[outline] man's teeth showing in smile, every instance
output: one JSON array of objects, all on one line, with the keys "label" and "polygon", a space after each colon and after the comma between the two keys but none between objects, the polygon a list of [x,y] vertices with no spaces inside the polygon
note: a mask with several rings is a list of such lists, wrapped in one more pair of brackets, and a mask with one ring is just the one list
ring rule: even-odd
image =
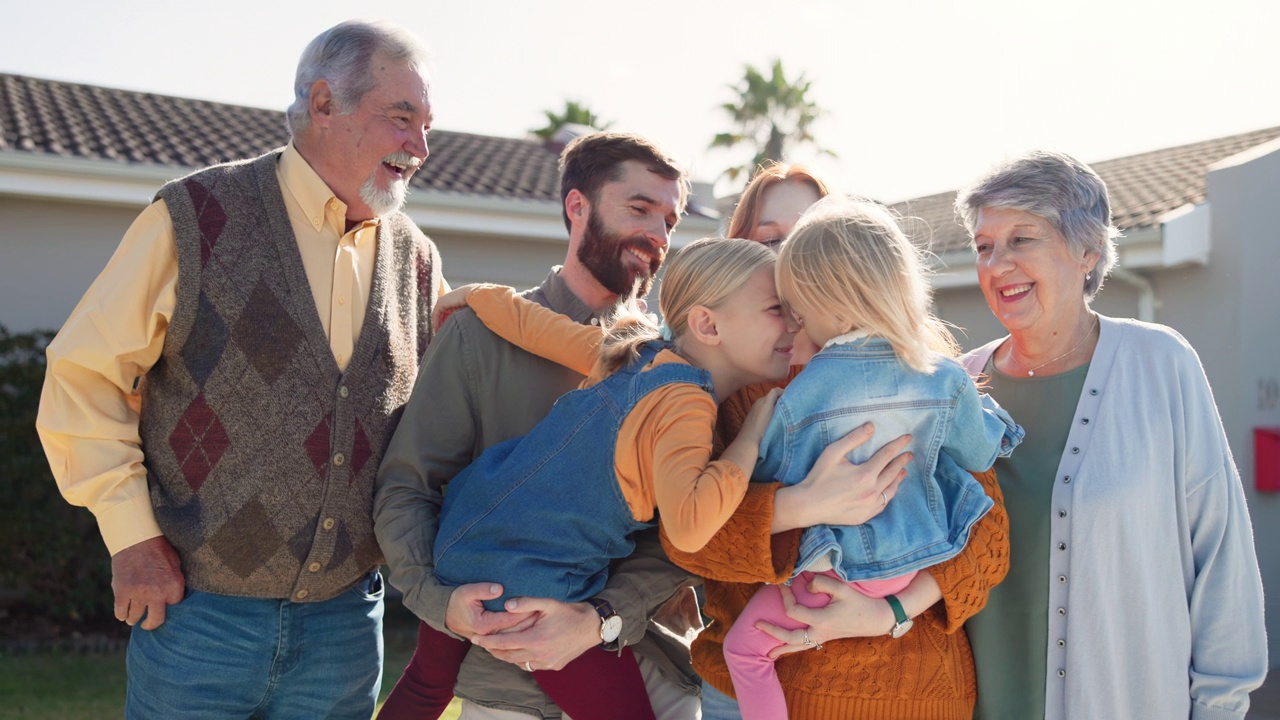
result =
[{"label": "man's teeth showing in smile", "polygon": [[384,166],[391,172],[399,177],[404,177],[406,169],[410,166],[406,164],[395,161],[384,161]]}]

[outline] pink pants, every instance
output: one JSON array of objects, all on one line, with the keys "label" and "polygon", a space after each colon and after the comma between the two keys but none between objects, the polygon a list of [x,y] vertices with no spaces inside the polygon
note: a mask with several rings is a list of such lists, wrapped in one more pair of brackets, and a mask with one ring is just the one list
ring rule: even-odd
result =
[{"label": "pink pants", "polygon": [[[766,585],[755,594],[728,632],[724,644],[724,652],[743,720],[779,720],[788,717],[782,687],[769,652],[785,643],[754,626],[761,620],[789,630],[808,627],[786,615],[780,588],[775,585]],[[895,578],[847,583],[851,588],[866,596],[878,598],[899,592],[907,586],[916,573],[912,572]],[[824,608],[832,600],[828,594],[809,592],[808,585],[816,573],[805,571],[794,578],[790,586],[798,604],[811,608]],[[832,570],[820,574],[836,577]]]}]

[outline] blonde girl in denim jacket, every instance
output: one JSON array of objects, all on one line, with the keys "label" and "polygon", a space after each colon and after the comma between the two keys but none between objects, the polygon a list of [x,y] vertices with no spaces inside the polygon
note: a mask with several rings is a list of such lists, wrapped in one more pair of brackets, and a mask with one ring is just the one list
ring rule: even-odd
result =
[{"label": "blonde girl in denim jacket", "polygon": [[[793,484],[803,479],[829,442],[870,420],[883,439],[912,435],[907,476],[884,511],[861,526],[813,526],[804,533],[791,589],[798,604],[823,608],[831,596],[807,590],[813,574],[824,573],[870,597],[885,598],[899,620],[892,633],[896,639],[911,626],[894,594],[903,590],[919,570],[952,558],[964,548],[971,527],[993,504],[970,472],[989,469],[997,456],[1007,455],[1022,438],[1022,429],[987,396],[980,394],[966,371],[953,360],[957,350],[953,337],[929,311],[930,295],[921,253],[905,236],[890,211],[874,203],[831,196],[807,210],[782,247],[776,268],[777,290],[820,350],[783,393],[762,441],[753,479]],[[792,630],[804,627],[786,614],[779,586],[765,586],[755,595],[728,634],[723,648],[744,720],[787,717],[781,684],[769,654],[783,643],[755,626],[761,621]]]}]

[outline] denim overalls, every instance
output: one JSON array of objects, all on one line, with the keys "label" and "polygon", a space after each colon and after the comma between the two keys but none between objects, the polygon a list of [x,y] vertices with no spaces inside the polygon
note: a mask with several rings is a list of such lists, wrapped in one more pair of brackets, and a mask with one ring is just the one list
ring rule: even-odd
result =
[{"label": "denim overalls", "polygon": [[654,524],[636,521],[619,487],[614,460],[619,428],[638,401],[656,389],[675,382],[698,385],[714,396],[709,372],[683,363],[668,363],[643,371],[665,345],[654,341],[641,347],[640,358],[589,388],[572,391],[559,398],[548,415],[528,435],[494,445],[452,480],[446,492],[434,553],[436,576],[447,585],[499,581],[505,589],[503,597],[484,603],[489,610],[501,611],[504,600],[514,597],[545,597],[567,602],[581,602],[598,593],[606,583],[610,560],[629,556],[635,547],[631,534]]},{"label": "denim overalls", "polygon": [[933,373],[919,373],[901,362],[886,339],[862,337],[822,349],[786,388],[764,437],[753,479],[793,485],[804,479],[823,449],[866,421],[875,423],[875,436],[849,455],[854,462],[862,462],[888,441],[908,432],[914,437],[908,450],[914,454],[898,492],[882,513],[860,526],[814,526],[804,531],[796,571],[831,568],[846,582],[890,578],[936,564],[957,555],[967,542],[970,529],[994,504],[967,470],[986,471],[998,456],[1008,455],[1024,436],[1022,428],[988,396],[979,394],[966,371],[953,360],[940,357]]}]

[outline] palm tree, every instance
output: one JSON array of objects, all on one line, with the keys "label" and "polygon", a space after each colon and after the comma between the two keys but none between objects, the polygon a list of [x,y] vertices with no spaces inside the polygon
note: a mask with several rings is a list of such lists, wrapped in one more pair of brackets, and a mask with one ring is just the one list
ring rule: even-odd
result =
[{"label": "palm tree", "polygon": [[747,177],[763,162],[768,160],[783,161],[789,149],[796,145],[808,143],[814,145],[819,153],[835,157],[835,153],[819,147],[811,131],[812,124],[826,112],[808,97],[811,85],[802,72],[793,80],[787,79],[780,59],[774,59],[769,77],[750,64],[746,65],[743,80],[729,86],[737,95],[737,101],[722,103],[721,108],[732,117],[737,131],[718,133],[710,144],[711,148],[733,148],[743,143],[751,144],[756,152],[750,163],[728,168],[724,174],[732,181],[745,173]]},{"label": "palm tree", "polygon": [[543,110],[547,120],[547,125],[539,129],[534,129],[530,131],[533,135],[545,141],[551,139],[563,126],[572,124],[583,125],[599,129],[606,129],[613,123],[602,123],[599,117],[584,104],[570,100],[566,100],[564,110],[559,113],[549,110]]}]

